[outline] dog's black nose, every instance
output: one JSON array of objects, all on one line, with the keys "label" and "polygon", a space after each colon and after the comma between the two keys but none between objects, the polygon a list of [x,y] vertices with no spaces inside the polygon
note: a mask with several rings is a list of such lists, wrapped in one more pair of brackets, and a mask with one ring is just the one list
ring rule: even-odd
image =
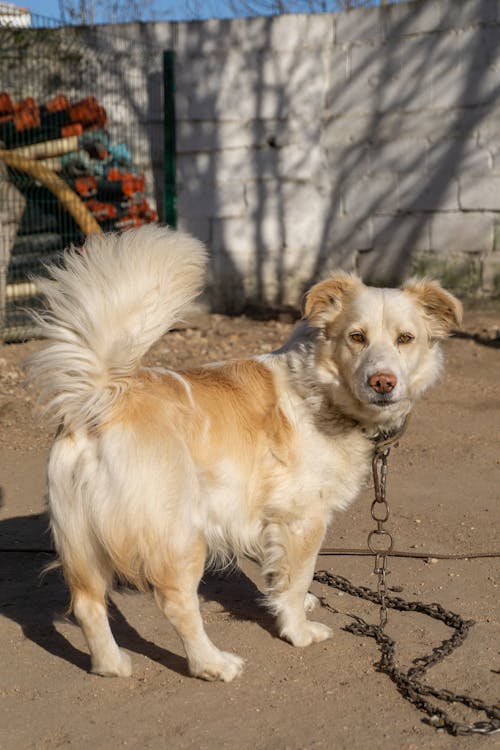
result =
[{"label": "dog's black nose", "polygon": [[397,378],[391,371],[384,371],[383,372],[379,372],[371,376],[368,381],[370,387],[374,389],[378,393],[383,394],[391,392],[397,384]]}]

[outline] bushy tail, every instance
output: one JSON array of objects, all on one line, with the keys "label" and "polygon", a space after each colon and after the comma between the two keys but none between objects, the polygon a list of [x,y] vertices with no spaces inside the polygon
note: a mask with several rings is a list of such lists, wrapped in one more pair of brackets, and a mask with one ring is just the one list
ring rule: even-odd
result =
[{"label": "bushy tail", "polygon": [[29,376],[39,386],[41,403],[47,415],[71,428],[96,425],[107,415],[138,369],[141,358],[153,343],[179,320],[183,309],[200,291],[206,260],[206,252],[203,244],[188,235],[163,227],[149,225],[123,234],[93,235],[89,237],[82,251],[72,249],[66,253],[63,267],[54,266],[49,269],[49,278],[37,280],[37,284],[46,298],[48,310],[36,318],[44,336],[54,343],[32,356],[28,363]]}]

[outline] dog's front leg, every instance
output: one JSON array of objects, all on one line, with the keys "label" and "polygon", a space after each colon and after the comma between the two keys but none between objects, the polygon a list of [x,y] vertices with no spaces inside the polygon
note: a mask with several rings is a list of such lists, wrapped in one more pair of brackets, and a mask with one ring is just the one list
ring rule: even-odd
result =
[{"label": "dog's front leg", "polygon": [[181,638],[185,649],[190,673],[194,676],[209,680],[220,680],[228,682],[241,674],[243,667],[243,660],[234,654],[221,651],[214,645],[205,632],[200,612],[197,590],[204,568],[206,548],[202,537],[189,540],[185,548],[180,548],[175,555],[171,553],[169,562],[164,571],[162,578],[155,587],[155,593],[158,604]]},{"label": "dog's front leg", "polygon": [[313,576],[316,559],[325,531],[325,525],[322,520],[304,521],[299,518],[285,521],[273,521],[267,524],[264,533],[264,547],[265,551],[264,572],[268,581],[267,598],[271,609],[277,617],[280,636],[296,646],[303,647],[315,642],[320,642],[332,636],[332,629],[321,623],[307,620],[306,613],[310,608],[310,602],[307,593]]}]

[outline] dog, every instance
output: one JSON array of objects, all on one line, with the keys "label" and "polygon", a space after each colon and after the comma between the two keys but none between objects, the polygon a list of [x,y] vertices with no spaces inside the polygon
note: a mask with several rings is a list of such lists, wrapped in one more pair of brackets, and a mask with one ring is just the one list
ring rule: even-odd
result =
[{"label": "dog", "polygon": [[142,357],[154,342],[174,325],[200,290],[206,262],[205,246],[189,235],[152,224],[120,235],[92,235],[81,250],[68,250],[63,265],[51,267],[48,277],[37,281],[48,303],[37,321],[49,345],[31,357],[29,372],[38,385],[41,406],[58,427],[47,470],[51,530],[72,601],[70,606],[83,631],[90,652],[92,673],[109,676],[130,676],[131,660],[114,640],[107,617],[106,598],[115,577],[154,594],[157,602],[183,642],[190,674],[208,680],[230,681],[242,672],[243,659],[218,649],[206,635],[199,609],[197,588],[207,565],[223,564],[247,556],[259,562],[266,582],[265,596],[281,637],[300,648],[332,637],[332,629],[306,617],[316,598],[308,593],[318,552],[334,511],[347,508],[365,483],[378,439],[398,433],[417,399],[436,381],[442,367],[439,343],[461,319],[461,303],[433,280],[411,280],[401,289],[370,288],[354,275],[339,271],[312,287],[305,297],[303,316],[288,342],[274,352],[182,371],[141,366]]}]

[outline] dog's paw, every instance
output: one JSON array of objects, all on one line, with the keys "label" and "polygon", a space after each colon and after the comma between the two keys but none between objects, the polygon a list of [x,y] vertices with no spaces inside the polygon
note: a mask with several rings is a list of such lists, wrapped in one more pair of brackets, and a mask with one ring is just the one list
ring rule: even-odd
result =
[{"label": "dog's paw", "polygon": [[219,651],[211,656],[210,660],[202,662],[194,662],[190,663],[190,671],[193,676],[210,681],[220,680],[225,682],[229,682],[241,675],[244,665],[243,659],[233,654],[226,652]]},{"label": "dog's paw", "polygon": [[299,627],[292,627],[284,628],[281,632],[281,637],[288,641],[295,647],[305,647],[313,643],[321,642],[333,636],[333,632],[331,628],[321,623],[313,621],[307,621]]},{"label": "dog's paw", "polygon": [[132,664],[130,656],[120,649],[118,651],[117,658],[109,661],[93,662],[92,664],[91,673],[106,677],[113,677],[117,676],[122,677],[129,677],[132,673]]},{"label": "dog's paw", "polygon": [[304,612],[308,613],[312,612],[318,603],[319,600],[318,597],[310,592],[307,592],[305,596],[304,605]]}]

